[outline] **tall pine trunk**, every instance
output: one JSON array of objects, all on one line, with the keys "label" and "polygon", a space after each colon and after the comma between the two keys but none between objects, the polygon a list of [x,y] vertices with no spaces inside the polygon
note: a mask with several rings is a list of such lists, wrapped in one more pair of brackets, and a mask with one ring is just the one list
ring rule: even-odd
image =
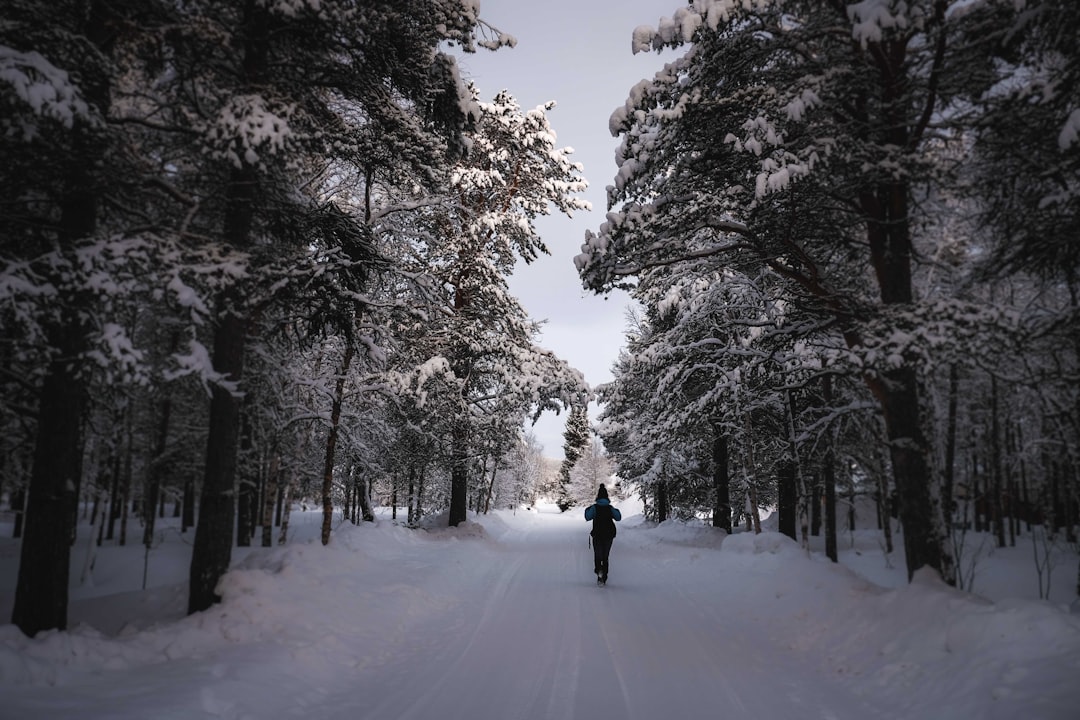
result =
[{"label": "tall pine trunk", "polygon": [[[826,431],[822,478],[824,489],[825,548],[827,557],[834,562],[838,562],[837,521],[835,467],[834,447],[835,443],[835,431],[830,428]],[[832,379],[830,375],[823,375],[823,396],[825,408],[831,408],[833,399],[832,390]]]},{"label": "tall pine trunk", "polygon": [[258,471],[257,464],[254,460],[254,449],[253,428],[250,419],[252,408],[252,396],[247,396],[241,412],[240,426],[239,451],[240,464],[237,470],[237,480],[236,543],[238,547],[250,547],[254,536],[255,516],[257,499]]},{"label": "tall pine trunk", "polygon": [[416,520],[416,508],[417,504],[415,487],[416,477],[415,464],[410,464],[408,469],[407,482],[407,510],[406,514],[407,520],[407,524],[411,526]]},{"label": "tall pine trunk", "polygon": [[455,422],[452,432],[451,492],[449,512],[449,525],[455,527],[467,519],[468,465],[469,432],[466,419],[462,418]]},{"label": "tall pine trunk", "polygon": [[335,384],[335,392],[332,400],[330,424],[326,445],[324,460],[322,491],[322,498],[323,514],[321,536],[322,545],[327,545],[330,540],[333,516],[333,498],[332,494],[334,461],[344,394],[345,383],[355,351],[353,343],[349,341],[346,346],[340,373]]},{"label": "tall pine trunk", "polygon": [[357,496],[360,518],[365,522],[374,522],[375,516],[371,496],[371,483],[364,477],[357,481]]},{"label": "tall pine trunk", "polygon": [[124,423],[125,433],[123,448],[123,469],[121,475],[119,509],[120,507],[120,532],[118,542],[119,546],[126,546],[128,523],[131,515],[134,510],[134,504],[132,500],[134,441],[134,422],[133,415],[134,409],[129,399]]},{"label": "tall pine trunk", "polygon": [[[11,508],[14,514],[14,519],[12,537],[14,539],[21,539],[23,536],[25,512],[27,501],[27,494],[25,486],[20,486],[12,493],[10,501]],[[20,482],[25,482],[25,480],[20,480]]]},{"label": "tall pine trunk", "polygon": [[779,464],[777,470],[778,498],[778,528],[779,532],[797,541],[798,496],[795,463],[789,458],[785,458]]},{"label": "tall pine trunk", "polygon": [[[909,581],[917,570],[925,566],[934,567],[948,584],[955,584],[955,565],[951,547],[946,541],[943,515],[932,482],[929,448],[921,416],[918,378],[913,367],[905,366],[866,376],[867,383],[879,402],[884,417],[904,543]],[[851,99],[866,129],[866,140],[913,155],[936,108],[937,96],[932,87],[919,99],[911,94],[908,37],[897,35],[874,41],[856,49],[858,63],[874,68],[877,97],[872,99],[858,91]],[[901,309],[912,304],[914,298],[912,282],[912,245],[909,209],[910,180],[902,176],[895,179],[871,180],[859,192],[858,201],[863,213],[871,264],[883,306]],[[935,80],[945,57],[945,2],[936,5],[933,21],[938,31],[933,65],[926,70]]]},{"label": "tall pine trunk", "polygon": [[272,547],[273,543],[272,535],[273,531],[275,506],[278,495],[281,472],[280,452],[275,448],[271,454],[270,465],[267,475],[261,512],[262,517],[261,542],[261,547]]},{"label": "tall pine trunk", "polygon": [[886,384],[889,388],[883,394],[890,453],[898,506],[898,514],[902,525],[905,554],[909,581],[919,568],[926,566],[936,569],[949,584],[955,584],[955,573],[951,554],[945,546],[942,525],[938,520],[940,512],[932,494],[930,469],[918,411],[918,394],[915,388],[916,382],[913,369],[902,369],[887,373]]},{"label": "tall pine trunk", "polygon": [[[218,383],[212,390],[205,469],[190,571],[188,614],[205,610],[220,600],[215,587],[230,565],[235,513],[235,478],[242,397]],[[234,285],[221,293],[216,300],[217,324],[214,331],[213,365],[215,372],[237,386],[242,380],[248,323],[243,294],[240,288]],[[261,191],[257,169],[244,159],[239,166],[231,169],[225,196],[223,238],[230,247],[244,250],[250,246],[254,220],[255,205]],[[241,82],[248,87],[260,87],[267,71],[269,27],[267,13],[252,0],[245,2],[243,23],[245,30]]]},{"label": "tall pine trunk", "polygon": [[809,549],[808,525],[809,519],[808,503],[813,499],[806,482],[798,450],[798,438],[795,425],[797,414],[795,395],[788,389],[786,406],[787,417],[788,442],[793,465],[796,512],[796,520],[800,534],[799,540],[804,548]]},{"label": "tall pine trunk", "polygon": [[181,525],[180,530],[184,534],[187,530],[195,525],[195,485],[194,478],[191,473],[187,473],[184,482],[182,490],[181,515]]},{"label": "tall pine trunk", "polygon": [[63,356],[51,361],[40,392],[37,435],[26,509],[26,518],[11,622],[27,635],[32,637],[43,630],[66,629],[70,559],[76,509],[75,487],[80,468],[81,441],[80,428],[86,402],[86,390],[68,359],[80,355],[83,341],[82,333],[76,321],[72,321],[72,326],[59,330],[57,340]]},{"label": "tall pine trunk", "polygon": [[485,515],[489,513],[494,491],[494,486],[497,478],[498,462],[494,460],[489,483],[485,492],[485,497],[482,511]]},{"label": "tall pine trunk", "polygon": [[[191,562],[188,613],[202,612],[221,599],[215,588],[230,565],[235,511],[235,473],[239,435],[239,424],[241,399],[217,383],[212,391],[205,469]],[[230,297],[219,298],[219,322],[215,332],[213,365],[216,372],[236,382],[242,376],[246,327],[244,319],[231,309]]]},{"label": "tall pine trunk", "polygon": [[[921,415],[918,379],[914,368],[905,366],[883,371],[877,377],[868,377],[868,384],[881,406],[884,418],[898,506],[898,513],[902,528],[909,581],[920,567],[931,566],[950,584],[955,584],[955,570],[951,549],[945,541],[942,510],[934,498],[928,448]],[[868,219],[867,229],[872,261],[884,305],[908,305],[912,302],[911,259],[911,242],[908,215],[907,184],[897,183],[882,186],[863,195],[862,204]]]},{"label": "tall pine trunk", "polygon": [[669,519],[671,506],[669,498],[667,481],[662,480],[657,483],[655,491],[656,503],[657,521],[662,523]]},{"label": "tall pine trunk", "polygon": [[720,423],[714,423],[712,449],[714,502],[712,523],[713,527],[724,529],[729,535],[732,530],[731,517],[728,439]]},{"label": "tall pine trunk", "polygon": [[291,482],[284,482],[282,485],[280,502],[278,503],[279,516],[278,524],[280,529],[278,540],[278,545],[282,545],[286,544],[288,537],[289,520],[291,512],[292,490],[292,486]]},{"label": "tall pine trunk", "polygon": [[958,367],[955,363],[950,367],[945,436],[945,443],[944,473],[942,491],[942,511],[945,523],[946,532],[951,536],[953,511],[955,479],[955,466],[957,427],[957,411],[959,382]]},{"label": "tall pine trunk", "polygon": [[988,450],[990,455],[991,487],[991,499],[990,506],[992,513],[992,525],[998,548],[1006,546],[1003,497],[1003,474],[1001,452],[1000,421],[998,416],[999,408],[998,386],[996,377],[991,375],[990,419],[991,423],[990,432],[991,437]]},{"label": "tall pine trunk", "polygon": [[147,549],[152,548],[156,522],[155,511],[161,491],[162,481],[165,471],[165,455],[167,447],[171,413],[171,399],[166,389],[158,411],[158,423],[154,439],[153,452],[147,472],[144,509],[144,531],[143,544]]}]

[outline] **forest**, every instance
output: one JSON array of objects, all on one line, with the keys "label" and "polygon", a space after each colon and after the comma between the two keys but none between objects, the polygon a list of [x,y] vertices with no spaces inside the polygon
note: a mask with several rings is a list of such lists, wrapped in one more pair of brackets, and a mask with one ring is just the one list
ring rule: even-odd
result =
[{"label": "forest", "polygon": [[[873,497],[887,548],[902,547],[910,579],[919,568],[932,567],[950,584],[963,586],[963,539],[967,531],[992,532],[999,548],[1034,535],[1036,544],[1077,547],[1078,502],[1077,445],[1080,416],[1077,235],[1080,204],[1080,8],[1068,2],[716,2],[692,3],[655,27],[635,32],[635,52],[676,48],[683,54],[634,89],[609,122],[620,142],[606,223],[589,234],[575,261],[585,285],[598,292],[624,287],[638,302],[612,382],[597,389],[602,408],[598,431],[621,479],[645,488],[653,518],[705,516],[729,532],[737,522],[760,532],[760,508],[777,509],[780,531],[801,542],[824,531],[828,556],[836,561],[836,533],[858,497]],[[901,538],[893,539],[887,517],[898,518]]]},{"label": "forest", "polygon": [[[153,543],[155,519],[169,512],[195,531],[189,611],[209,608],[233,546],[287,539],[287,511],[296,502],[324,505],[323,541],[328,543],[334,507],[367,518],[376,482],[412,519],[448,508],[454,525],[471,509],[519,501],[536,474],[537,451],[522,439],[525,419],[545,410],[584,406],[589,394],[581,374],[533,342],[537,327],[506,288],[513,265],[548,251],[532,226],[536,215],[582,209],[580,168],[554,142],[544,107],[525,112],[507,92],[485,100],[459,73],[454,53],[494,49],[510,39],[482,22],[470,2],[270,3],[69,2],[58,8],[30,0],[11,4],[2,27],[3,257],[3,492],[14,509],[22,556],[12,622],[28,634],[65,626],[70,548],[81,511],[104,539],[124,541],[137,520],[142,543]],[[494,473],[516,471],[493,492]]]},{"label": "forest", "polygon": [[[549,252],[533,223],[541,215],[585,210],[583,168],[557,145],[544,106],[526,111],[507,90],[486,98],[458,69],[458,56],[513,45],[512,37],[487,23],[473,0],[225,0],[194,3],[151,0],[10,0],[0,23],[0,425],[0,495],[14,514],[21,555],[12,621],[26,635],[66,627],[71,545],[84,518],[102,541],[154,543],[155,522],[169,513],[193,533],[188,612],[211,608],[235,546],[287,542],[290,507],[322,506],[324,546],[336,511],[356,523],[372,517],[372,504],[403,508],[409,523],[443,512],[454,527],[476,512],[554,497],[567,510],[608,470],[644,498],[649,519],[706,518],[717,528],[760,530],[761,509],[776,508],[781,532],[802,541],[822,531],[835,561],[837,529],[858,498],[873,498],[891,551],[888,517],[898,517],[909,577],[924,566],[963,587],[963,533],[991,530],[1002,547],[1024,537],[1076,549],[1080,502],[1080,44],[1080,9],[1071,0],[858,2],[696,0],[634,36],[635,51],[674,50],[678,58],[635,87],[609,124],[620,145],[606,223],[587,234],[575,263],[588,292],[628,289],[636,301],[613,381],[592,390],[578,371],[536,342],[538,327],[507,288],[513,268]],[[526,426],[545,410],[567,414],[565,462],[550,473]],[[594,399],[601,410],[592,428],[585,409]]]}]

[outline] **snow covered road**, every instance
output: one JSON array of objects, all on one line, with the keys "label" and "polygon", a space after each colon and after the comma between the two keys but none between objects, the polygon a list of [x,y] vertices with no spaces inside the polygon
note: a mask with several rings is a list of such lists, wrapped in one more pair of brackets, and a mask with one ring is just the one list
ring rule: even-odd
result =
[{"label": "snow covered road", "polygon": [[[802,667],[761,643],[768,618],[749,622],[718,593],[723,568],[707,561],[693,548],[647,542],[633,528],[624,527],[613,549],[611,576],[607,587],[596,587],[585,525],[575,513],[568,517],[519,518],[480,564],[457,563],[424,572],[455,596],[466,600],[454,610],[452,623],[436,620],[415,634],[439,639],[438,649],[425,656],[406,646],[394,664],[360,679],[357,695],[378,699],[364,717],[420,720],[429,718],[514,720],[618,718],[627,720],[754,715],[771,718],[872,718],[880,715],[812,669]],[[731,577],[731,592],[748,593],[737,588],[739,578]]]},{"label": "snow covered road", "polygon": [[777,532],[726,536],[710,528],[669,522],[657,528],[630,516],[620,525],[607,587],[596,587],[581,511],[548,512],[496,512],[452,529],[433,524],[424,532],[389,523],[337,526],[328,548],[317,543],[318,514],[295,517],[295,539],[285,548],[240,550],[222,585],[225,601],[204,613],[184,617],[187,558],[181,542],[154,550],[152,588],[141,592],[141,549],[103,551],[96,570],[99,584],[77,590],[70,610],[72,630],[27,639],[12,626],[0,626],[0,720],[102,720],[650,720],[754,716],[768,720],[1005,719],[1072,720],[1080,703],[1080,619],[1049,603],[1012,600],[997,604],[947,588],[928,576],[895,590],[884,589],[802,550]]}]

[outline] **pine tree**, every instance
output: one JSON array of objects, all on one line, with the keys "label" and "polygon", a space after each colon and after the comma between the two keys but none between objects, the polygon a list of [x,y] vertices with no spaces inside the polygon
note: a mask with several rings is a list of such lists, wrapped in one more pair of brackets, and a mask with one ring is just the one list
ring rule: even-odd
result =
[{"label": "pine tree", "polygon": [[557,502],[560,510],[564,512],[574,505],[579,499],[573,491],[572,484],[571,472],[589,444],[591,436],[587,412],[587,405],[579,404],[573,406],[568,416],[564,433],[564,459],[560,466],[560,490]]},{"label": "pine tree", "polygon": [[425,337],[410,353],[414,366],[409,382],[431,411],[440,415],[434,422],[449,436],[450,525],[465,521],[474,462],[486,456],[496,464],[512,447],[526,418],[546,410],[563,408],[586,391],[582,376],[563,361],[533,343],[539,329],[508,290],[507,279],[518,259],[529,262],[547,251],[532,222],[555,209],[568,215],[588,205],[575,195],[586,187],[578,164],[571,161],[568,150],[558,148],[546,114],[553,102],[526,112],[505,90],[489,102],[481,102],[474,88],[473,100],[478,110],[477,125],[469,134],[472,151],[447,173],[446,194],[402,203],[417,210],[406,220],[399,219],[396,232],[410,244],[407,268],[433,280],[429,286],[446,290],[429,294],[432,310],[428,322],[414,329]]},{"label": "pine tree", "polygon": [[88,354],[112,325],[102,314],[110,263],[124,264],[122,243],[107,243],[110,234],[124,231],[131,223],[123,214],[127,204],[108,205],[106,199],[119,200],[116,184],[140,174],[131,164],[123,130],[106,123],[113,111],[117,69],[126,67],[123,54],[138,42],[139,33],[118,34],[120,25],[143,26],[153,9],[93,2],[68,2],[51,5],[19,1],[8,5],[0,32],[0,62],[6,70],[0,86],[0,153],[5,157],[0,184],[6,200],[0,224],[3,237],[4,274],[26,280],[15,285],[19,310],[5,319],[6,332],[24,344],[11,370],[25,375],[37,394],[36,426],[22,551],[12,622],[27,634],[66,626],[68,571],[76,517],[76,499],[82,475],[83,424],[88,411],[91,376]]}]

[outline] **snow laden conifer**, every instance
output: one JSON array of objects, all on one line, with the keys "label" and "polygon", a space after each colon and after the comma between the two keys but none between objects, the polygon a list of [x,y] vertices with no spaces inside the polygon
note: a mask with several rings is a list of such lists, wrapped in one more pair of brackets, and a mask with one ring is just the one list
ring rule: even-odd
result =
[{"label": "snow laden conifer", "polygon": [[[699,262],[679,269],[661,268],[644,276],[634,293],[645,309],[637,327],[628,338],[632,356],[615,367],[615,384],[601,392],[619,401],[605,404],[600,433],[629,435],[633,440],[619,444],[624,450],[611,452],[619,464],[620,477],[636,483],[644,493],[655,498],[658,514],[669,508],[679,514],[712,513],[715,526],[731,529],[732,491],[728,458],[748,458],[767,435],[759,427],[776,404],[777,389],[790,379],[778,359],[792,355],[777,331],[785,316],[766,289],[777,284],[766,272],[753,276]],[[755,476],[738,473],[735,484],[736,508],[754,504],[766,492]],[[637,471],[622,467],[625,453],[668,459],[667,463],[630,463]],[[670,471],[678,465],[679,476]]]},{"label": "snow laden conifer", "polygon": [[980,21],[978,13],[948,13],[946,2],[871,2],[826,6],[814,2],[697,3],[680,10],[657,29],[640,28],[635,34],[635,49],[687,46],[683,55],[632,90],[629,100],[611,118],[611,131],[623,139],[618,152],[619,172],[608,196],[612,211],[598,233],[590,233],[576,261],[586,287],[597,290],[628,285],[662,267],[708,262],[719,268],[768,267],[785,302],[803,314],[816,334],[825,328],[842,341],[826,359],[856,367],[883,412],[909,572],[930,565],[951,582],[955,572],[935,483],[931,435],[919,386],[925,381],[918,336],[901,329],[917,326],[916,317],[933,311],[923,307],[913,279],[922,244],[932,245],[935,239],[921,235],[926,207],[914,200],[953,188],[940,151],[944,140],[958,137],[971,121],[972,105],[959,101],[970,76],[986,72],[991,64],[960,31]]},{"label": "snow laden conifer", "polygon": [[[1080,386],[1075,381],[1080,371],[1080,218],[1080,45],[1076,41],[1080,10],[1077,4],[1055,0],[1031,0],[1021,5],[1000,4],[982,8],[984,35],[999,41],[982,46],[995,57],[994,71],[972,82],[971,98],[988,106],[987,119],[974,130],[972,184],[983,193],[975,221],[985,234],[976,274],[988,296],[1017,308],[1020,352],[1007,354],[972,371],[969,363],[957,363],[950,373],[948,423],[952,451],[957,447],[957,415],[962,419],[968,404],[977,417],[993,418],[984,434],[991,468],[988,491],[995,500],[988,517],[1000,546],[1016,542],[1018,527],[1009,497],[1036,498],[1046,520],[1043,537],[1076,543],[1074,505],[1080,494],[1080,476],[1059,471],[1077,457],[1080,420]],[[1060,448],[1061,454],[1041,453],[1041,459],[1031,463],[1023,445],[1036,442],[1043,447]],[[1026,370],[1018,379],[1016,372],[1018,354]],[[1029,489],[1029,465],[1038,479]],[[1024,468],[1019,480],[1010,468]],[[1040,426],[1036,441],[1029,427]],[[1080,595],[1080,571],[1075,585]]]},{"label": "snow laden conifer", "polygon": [[564,431],[564,458],[560,466],[559,476],[560,480],[560,487],[557,503],[561,511],[565,512],[576,503],[584,499],[573,487],[572,471],[589,444],[591,436],[586,405],[576,405],[571,408]]},{"label": "snow laden conifer", "polygon": [[608,488],[611,495],[615,499],[618,488],[614,486],[612,465],[604,449],[602,441],[596,437],[591,437],[571,471],[571,485],[573,497],[576,502],[585,505],[592,504],[600,484],[605,484]]},{"label": "snow laden conifer", "polygon": [[557,410],[582,401],[589,392],[580,373],[550,352],[533,344],[538,328],[508,290],[507,280],[518,260],[529,262],[548,250],[532,225],[534,219],[555,209],[568,215],[589,205],[576,195],[586,187],[579,165],[570,159],[571,149],[560,149],[546,115],[554,103],[524,111],[508,92],[499,92],[491,102],[481,102],[474,88],[473,101],[479,112],[475,129],[468,134],[469,153],[446,174],[446,192],[402,203],[411,212],[397,222],[395,233],[409,244],[400,251],[409,259],[404,266],[427,280],[416,289],[429,288],[417,298],[428,307],[426,320],[416,326],[425,338],[408,353],[417,368],[401,376],[416,402],[449,439],[445,453],[450,476],[449,523],[455,526],[466,519],[469,495],[478,491],[477,469],[486,461],[497,464],[511,449],[524,421],[546,410]]},{"label": "snow laden conifer", "polygon": [[[427,186],[464,151],[462,132],[475,110],[446,46],[498,46],[503,35],[481,31],[475,3],[452,0],[389,2],[268,2],[182,4],[14,3],[0,31],[0,102],[3,112],[4,187],[20,198],[5,217],[5,291],[16,296],[24,357],[64,357],[53,380],[43,379],[38,433],[51,440],[38,470],[71,490],[46,495],[68,505],[78,488],[79,420],[87,400],[85,381],[99,358],[118,365],[115,351],[126,349],[133,376],[164,383],[190,376],[202,380],[212,394],[201,504],[191,574],[191,611],[208,607],[230,558],[245,356],[250,342],[279,317],[275,303],[292,302],[303,335],[346,330],[353,313],[366,299],[361,291],[378,262],[361,217],[322,196],[324,172],[353,163],[368,150],[388,164],[410,168]],[[20,625],[29,632],[62,625],[64,590],[57,581],[28,577],[19,583],[32,611]],[[48,510],[33,532],[52,539],[25,543],[59,579],[70,542],[67,511]],[[144,317],[128,322],[146,299],[183,330],[175,352],[163,363],[159,353],[140,353],[127,334],[137,327],[146,338],[170,336]],[[44,316],[33,309],[46,288],[59,299]],[[55,267],[61,285],[40,270]],[[105,237],[116,251],[102,251]],[[153,368],[139,358],[155,357]]]},{"label": "snow laden conifer", "polygon": [[[153,24],[154,7],[118,8],[91,1],[90,3],[61,2],[50,6],[18,0],[5,5],[3,23],[0,23],[0,189],[5,199],[0,211],[0,298],[5,329],[4,372],[16,383],[5,382],[4,422],[26,446],[15,451],[26,459],[28,477],[26,523],[12,622],[27,634],[66,627],[69,559],[76,518],[76,500],[81,486],[83,425],[90,413],[92,390],[96,384],[146,381],[140,368],[141,355],[130,340],[130,323],[117,312],[126,293],[139,286],[140,261],[145,260],[147,244],[134,228],[145,228],[155,220],[145,212],[147,164],[135,151],[136,142],[126,128],[108,124],[116,108],[118,69],[129,69],[127,55],[145,36],[143,27]],[[26,417],[13,426],[5,422],[15,413]],[[119,36],[114,28],[124,24],[131,31]]]},{"label": "snow laden conifer", "polygon": [[[382,138],[378,146],[388,161],[412,164],[428,182],[463,150],[461,135],[472,109],[451,56],[439,49],[446,42],[472,49],[478,21],[475,4],[446,0],[439,2],[312,3],[260,2],[196,6],[178,38],[176,90],[202,146],[205,172],[218,186],[207,200],[206,227],[228,247],[248,252],[250,260],[235,282],[215,296],[214,368],[235,383],[243,377],[245,345],[255,311],[246,279],[261,279],[276,258],[301,255],[313,240],[341,250],[356,268],[374,264],[371,242],[363,242],[363,219],[314,200],[304,191],[316,170],[328,161],[348,163],[356,159],[353,137]],[[240,395],[221,384],[214,386],[202,501],[192,565],[190,611],[204,609],[216,599],[214,588],[229,562]],[[347,272],[337,276],[363,305],[355,281],[363,282],[362,271],[351,281]],[[366,135],[351,132],[357,125],[379,129]],[[332,434],[326,454],[333,457]]]}]

